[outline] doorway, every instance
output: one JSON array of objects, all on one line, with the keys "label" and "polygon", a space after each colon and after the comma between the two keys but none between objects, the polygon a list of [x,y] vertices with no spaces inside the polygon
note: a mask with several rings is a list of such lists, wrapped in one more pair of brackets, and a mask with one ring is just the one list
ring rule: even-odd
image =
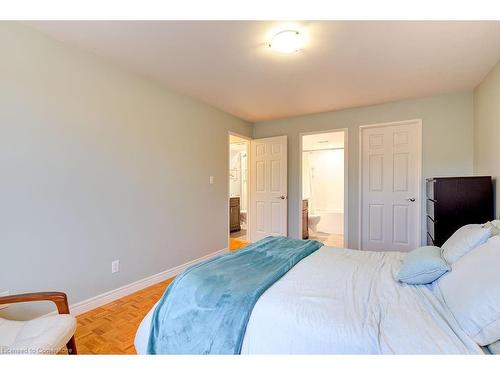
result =
[{"label": "doorway", "polygon": [[249,183],[248,179],[249,175],[248,171],[249,167],[249,148],[250,140],[241,136],[234,134],[229,134],[229,170],[228,174],[229,182],[229,232],[230,242],[229,246],[231,250],[236,250],[245,246],[248,244],[248,227]]},{"label": "doorway", "polygon": [[329,246],[341,248],[345,246],[347,235],[347,156],[346,150],[347,142],[347,129],[340,129],[321,132],[301,134],[301,181],[302,193],[300,207],[302,207],[300,232],[303,239],[315,239]]},{"label": "doorway", "polygon": [[360,130],[360,243],[360,249],[376,251],[409,251],[419,246],[421,242],[421,214],[422,136],[422,120],[413,120],[363,126]]}]

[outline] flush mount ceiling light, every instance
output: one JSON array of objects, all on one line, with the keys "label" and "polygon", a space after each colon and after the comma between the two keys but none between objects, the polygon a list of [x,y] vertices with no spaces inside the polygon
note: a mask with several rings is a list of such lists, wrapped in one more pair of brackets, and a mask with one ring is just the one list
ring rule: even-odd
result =
[{"label": "flush mount ceiling light", "polygon": [[305,44],[306,40],[304,33],[300,32],[297,30],[284,30],[275,34],[272,38],[269,44],[269,47],[274,50],[281,53],[291,53],[296,52],[303,48]]}]

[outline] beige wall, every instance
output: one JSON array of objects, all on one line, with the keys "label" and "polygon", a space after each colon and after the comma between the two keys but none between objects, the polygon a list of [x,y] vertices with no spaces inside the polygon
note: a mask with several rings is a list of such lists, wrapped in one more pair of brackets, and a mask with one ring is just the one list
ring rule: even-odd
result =
[{"label": "beige wall", "polygon": [[[358,204],[359,126],[363,125],[413,119],[419,118],[423,120],[423,177],[440,176],[467,175],[472,174],[473,168],[473,99],[472,92],[463,92],[418,99],[401,101],[340,111],[316,114],[258,123],[254,125],[254,138],[260,138],[281,135],[288,135],[288,187],[289,193],[288,210],[289,214],[288,223],[289,236],[299,237],[299,219],[301,212],[299,204],[299,133],[304,132],[319,131],[338,128],[348,128],[349,198],[348,202],[349,230],[348,247],[358,248]],[[425,241],[425,222],[422,220],[422,241]],[[425,210],[424,201],[421,206]]]},{"label": "beige wall", "polygon": [[[91,54],[71,48],[18,24],[2,22],[0,26],[0,83],[0,223],[1,253],[0,290],[15,292],[47,290],[67,291],[72,304],[227,247],[228,218],[227,207],[228,185],[228,130],[251,136],[251,125],[202,103],[174,93],[155,83],[126,71]],[[111,274],[111,262],[120,259],[120,273]],[[209,185],[209,175],[215,176],[215,185]],[[46,304],[34,310],[38,312],[46,311]]]},{"label": "beige wall", "polygon": [[495,218],[500,214],[500,197],[498,187],[498,178],[500,175],[500,63],[499,61],[482,82],[474,91],[474,173],[481,175],[491,175],[495,178],[496,190],[496,209]]}]

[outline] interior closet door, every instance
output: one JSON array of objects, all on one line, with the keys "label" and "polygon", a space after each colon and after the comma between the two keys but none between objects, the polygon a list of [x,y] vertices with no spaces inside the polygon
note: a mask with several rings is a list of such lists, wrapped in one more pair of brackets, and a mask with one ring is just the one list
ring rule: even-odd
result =
[{"label": "interior closet door", "polygon": [[250,241],[254,242],[271,235],[287,235],[287,136],[279,136],[270,138],[256,139],[251,141],[250,152],[250,194],[251,216],[249,219],[249,227]]},{"label": "interior closet door", "polygon": [[409,251],[419,246],[421,242],[421,196],[421,120],[411,120],[387,125],[383,124],[361,128],[361,226],[361,249],[365,250],[388,251]]}]

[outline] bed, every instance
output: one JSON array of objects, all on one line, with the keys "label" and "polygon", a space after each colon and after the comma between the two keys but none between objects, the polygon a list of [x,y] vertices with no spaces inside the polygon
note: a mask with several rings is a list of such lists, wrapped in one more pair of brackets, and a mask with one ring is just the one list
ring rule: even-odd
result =
[{"label": "bed", "polygon": [[[394,280],[405,254],[397,252],[374,252],[335,248],[323,246],[300,261],[262,294],[253,307],[244,333],[241,354],[443,354],[483,354],[483,350],[461,329],[446,306],[435,284],[412,286]],[[151,331],[151,321],[156,304],[140,324],[135,340],[135,347],[139,354],[146,354]]]}]

